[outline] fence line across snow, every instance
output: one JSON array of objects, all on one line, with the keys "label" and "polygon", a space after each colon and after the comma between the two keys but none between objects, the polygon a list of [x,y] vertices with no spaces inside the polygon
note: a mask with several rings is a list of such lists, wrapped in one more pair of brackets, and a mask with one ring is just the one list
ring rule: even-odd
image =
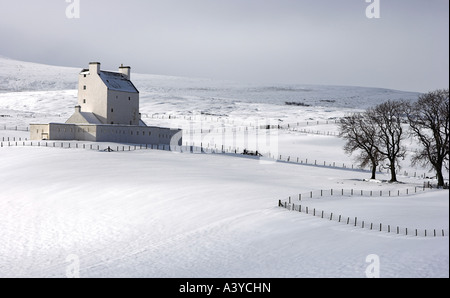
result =
[{"label": "fence line across snow", "polygon": [[301,203],[296,204],[291,202],[283,202],[279,199],[278,206],[292,211],[306,214],[326,220],[332,221],[354,227],[369,230],[388,233],[393,235],[397,235],[419,237],[449,237],[449,229],[425,229],[402,227],[395,225],[390,225],[385,223],[361,220],[363,219],[356,217],[349,217],[338,213],[328,212],[307,206]]},{"label": "fence line across snow", "polygon": [[328,197],[351,197],[355,196],[362,197],[395,197],[413,195],[426,191],[428,189],[432,188],[431,185],[424,182],[423,186],[417,186],[409,188],[405,188],[396,190],[369,190],[347,189],[337,189],[317,190],[304,193],[289,197],[289,203],[296,201],[305,201],[309,199],[316,199]]},{"label": "fence line across snow", "polygon": [[[342,163],[330,162],[307,159],[303,159],[296,157],[277,155],[268,152],[261,156],[256,157],[261,157],[278,162],[282,162],[303,165],[340,169],[363,172],[371,172],[371,170],[362,168],[353,164],[349,165]],[[165,145],[164,150],[169,151],[176,151],[182,153],[188,152],[198,154],[202,153],[211,154],[225,154],[242,156],[245,149],[228,147],[222,145],[210,144],[206,146],[202,143],[196,147],[194,142],[190,145],[186,142],[186,146],[181,146]],[[50,141],[46,142],[42,141],[29,141],[25,138],[23,139],[19,137],[2,137],[0,144],[0,147],[23,146],[53,147],[66,148],[78,148],[83,145],[79,142],[63,141]],[[114,146],[113,151],[127,151],[126,147],[145,149],[157,149],[155,144],[129,145],[124,145]],[[427,174],[418,175],[416,171],[414,175],[410,175],[405,170],[404,173],[396,173],[408,177],[421,177],[425,178]],[[104,145],[100,145],[97,143],[93,143],[88,147],[99,148]],[[381,174],[381,169],[377,172]]]}]

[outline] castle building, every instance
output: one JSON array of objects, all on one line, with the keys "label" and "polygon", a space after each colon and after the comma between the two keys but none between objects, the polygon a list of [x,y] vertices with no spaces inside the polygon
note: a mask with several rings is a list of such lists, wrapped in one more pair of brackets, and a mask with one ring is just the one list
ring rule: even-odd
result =
[{"label": "castle building", "polygon": [[30,124],[31,140],[70,140],[100,142],[112,142],[142,144],[173,145],[178,146],[182,145],[182,130],[147,126],[142,120],[139,110],[139,92],[131,80],[131,67],[121,65],[118,72],[101,71],[99,62],[91,62],[88,69],[84,69],[79,73],[78,96],[78,104],[75,108],[74,114],[64,123],[36,124]]}]

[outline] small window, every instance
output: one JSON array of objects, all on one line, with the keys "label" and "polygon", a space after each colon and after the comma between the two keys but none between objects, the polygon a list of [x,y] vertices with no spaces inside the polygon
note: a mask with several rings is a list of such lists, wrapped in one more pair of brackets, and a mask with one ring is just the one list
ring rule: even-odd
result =
[{"label": "small window", "polygon": [[37,131],[38,135],[39,133],[39,128]]},{"label": "small window", "polygon": [[131,135],[133,135],[133,131],[131,131]]},{"label": "small window", "polygon": [[83,99],[83,104],[86,104],[86,99]]},{"label": "small window", "polygon": [[87,86],[85,84],[83,87],[83,90],[86,90],[87,88]]},{"label": "small window", "polygon": [[132,121],[130,121],[130,125],[132,125]]},{"label": "small window", "polygon": [[84,78],[88,77],[86,76],[88,75],[84,74]]},{"label": "small window", "polygon": [[149,136],[151,136],[151,132],[149,132]]},{"label": "small window", "polygon": [[115,122],[111,122],[112,126],[114,123]]},{"label": "small window", "polygon": [[116,96],[116,99],[118,99],[118,96]]},{"label": "small window", "polygon": [[129,101],[131,100],[131,97],[128,97]]},{"label": "small window", "polygon": [[115,112],[114,111],[113,107],[111,110],[111,113]]}]

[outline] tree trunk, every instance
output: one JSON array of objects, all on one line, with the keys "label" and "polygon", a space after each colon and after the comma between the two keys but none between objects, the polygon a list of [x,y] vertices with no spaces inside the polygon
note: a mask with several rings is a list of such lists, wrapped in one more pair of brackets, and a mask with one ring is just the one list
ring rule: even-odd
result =
[{"label": "tree trunk", "polygon": [[374,180],[376,179],[376,175],[377,163],[373,161],[372,162],[372,178],[370,179]]},{"label": "tree trunk", "polygon": [[444,187],[444,179],[442,171],[442,166],[440,167],[436,167],[436,171],[438,182],[438,187]]},{"label": "tree trunk", "polygon": [[395,166],[395,162],[393,161],[391,161],[390,164],[391,178],[390,182],[393,183],[393,182],[397,182],[396,171]]}]

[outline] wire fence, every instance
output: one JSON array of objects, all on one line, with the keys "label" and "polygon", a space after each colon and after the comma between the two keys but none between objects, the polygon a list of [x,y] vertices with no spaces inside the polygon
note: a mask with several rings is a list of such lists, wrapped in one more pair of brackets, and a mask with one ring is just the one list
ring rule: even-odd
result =
[{"label": "wire fence", "polygon": [[23,131],[27,132],[29,131],[29,127],[12,126],[10,126],[2,125],[1,127],[0,125],[0,130],[11,131]]},{"label": "wire fence", "polygon": [[184,146],[175,146],[160,144],[123,144],[101,143],[93,143],[71,142],[61,142],[57,141],[53,142],[33,141],[11,141],[7,142],[0,142],[0,148],[7,147],[40,147],[49,148],[72,149],[80,149],[101,151],[116,152],[132,151],[143,150],[160,150],[167,151],[186,152],[187,148],[183,151]]},{"label": "wire fence", "polygon": [[352,197],[356,196],[361,197],[396,197],[414,195],[424,192],[429,189],[435,188],[431,184],[424,182],[422,186],[406,187],[402,189],[392,190],[369,190],[347,189],[336,189],[316,190],[288,197],[288,202],[291,203],[297,201],[306,201],[309,199],[317,199],[331,197]]},{"label": "wire fence", "polygon": [[[371,167],[361,167],[358,165],[339,162],[322,161],[315,159],[297,157],[286,155],[274,154],[270,152],[262,152],[255,150],[257,151],[252,151],[253,155],[278,162],[290,163],[293,164],[329,168],[371,173],[372,171]],[[200,147],[206,152],[212,151],[215,153],[238,154],[245,155],[244,152],[249,150],[245,148],[207,143],[208,144],[200,143]],[[406,171],[401,171],[397,168],[396,174],[406,177],[415,178],[420,178],[424,179],[430,174],[424,173],[419,173],[415,170],[413,173]],[[377,174],[390,173],[390,169],[384,169],[381,167],[377,169]],[[196,146],[195,142],[190,143],[185,141],[185,146]]]},{"label": "wire fence", "polygon": [[301,203],[298,204],[286,202],[279,201],[278,206],[294,212],[302,213],[330,221],[333,221],[337,223],[344,224],[358,228],[373,231],[382,232],[394,235],[398,235],[420,237],[449,237],[449,229],[423,229],[407,227],[403,227],[396,225],[391,225],[384,223],[363,220],[357,217],[350,217],[337,213],[330,212],[319,209],[309,207]]},{"label": "wire fence", "polygon": [[[269,161],[311,166],[322,167],[336,169],[340,169],[371,173],[371,168],[362,168],[356,165],[336,162],[332,162],[313,160],[307,158],[303,159],[299,157],[295,157],[283,155],[277,155],[267,152],[250,151],[244,148],[234,148],[229,146],[210,144],[205,145],[201,142],[198,147],[193,143],[189,144],[187,142],[185,146],[162,145],[169,151],[174,151],[182,153],[187,152],[198,154],[224,154],[236,156],[252,156],[256,158],[262,158]],[[41,141],[30,141],[26,138],[16,137],[1,137],[0,147],[23,146],[53,147],[66,148],[78,148],[82,146],[87,146],[79,143],[81,142],[74,142],[66,141],[62,142],[56,141],[47,142]],[[155,149],[158,144],[132,144],[127,146],[119,145],[115,145],[114,151],[127,151],[126,146],[133,148],[135,147],[149,149]],[[407,177],[425,178],[427,174],[419,174],[415,172],[411,175],[406,170],[401,174],[398,170],[397,174]],[[96,143],[88,145],[89,147],[106,149],[103,145]],[[384,173],[379,168],[378,174]],[[385,173],[390,173],[388,168]]]},{"label": "wire fence", "polygon": [[266,121],[266,119],[262,119],[258,120],[252,119],[245,120],[241,119],[233,119],[226,116],[204,115],[178,115],[156,114],[149,114],[143,113],[141,118],[148,118],[166,120],[179,120],[196,121],[213,122],[217,122],[235,125],[240,125],[252,127],[256,127],[274,129],[289,129],[297,127],[314,126],[326,125],[333,124],[338,124],[340,121],[340,119],[323,120],[321,121],[313,120],[298,122],[286,123],[282,123],[275,125],[265,126],[261,126],[260,123]]}]

